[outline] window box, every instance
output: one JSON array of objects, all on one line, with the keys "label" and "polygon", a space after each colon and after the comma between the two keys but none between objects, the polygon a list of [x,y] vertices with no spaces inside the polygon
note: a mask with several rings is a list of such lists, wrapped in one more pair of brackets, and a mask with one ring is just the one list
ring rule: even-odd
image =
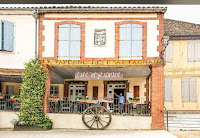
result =
[{"label": "window box", "polygon": [[139,100],[128,100],[128,103],[139,103],[141,101]]},{"label": "window box", "polygon": [[49,100],[54,101],[59,101],[61,99],[59,98],[49,98]]},{"label": "window box", "polygon": [[4,99],[4,96],[0,96],[0,99]]},{"label": "window box", "polygon": [[77,99],[77,101],[82,102],[89,102],[89,98],[88,100],[82,99]]},{"label": "window box", "polygon": [[113,100],[108,100],[102,99],[102,102],[111,103],[113,103]]}]

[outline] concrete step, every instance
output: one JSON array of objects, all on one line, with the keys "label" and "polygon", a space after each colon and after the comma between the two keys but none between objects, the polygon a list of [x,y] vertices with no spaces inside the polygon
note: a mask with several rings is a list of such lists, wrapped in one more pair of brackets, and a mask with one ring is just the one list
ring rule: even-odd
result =
[{"label": "concrete step", "polygon": [[[170,114],[168,117],[168,124],[169,130],[200,130],[200,115],[198,114],[199,115],[195,114],[188,114],[180,115]],[[167,128],[167,119],[166,114],[164,120],[166,126]]]}]

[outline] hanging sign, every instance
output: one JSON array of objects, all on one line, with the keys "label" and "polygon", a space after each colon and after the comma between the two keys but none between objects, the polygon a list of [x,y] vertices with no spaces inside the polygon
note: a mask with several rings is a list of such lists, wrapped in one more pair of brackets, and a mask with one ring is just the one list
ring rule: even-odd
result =
[{"label": "hanging sign", "polygon": [[75,72],[75,80],[122,80],[123,78],[123,72]]}]

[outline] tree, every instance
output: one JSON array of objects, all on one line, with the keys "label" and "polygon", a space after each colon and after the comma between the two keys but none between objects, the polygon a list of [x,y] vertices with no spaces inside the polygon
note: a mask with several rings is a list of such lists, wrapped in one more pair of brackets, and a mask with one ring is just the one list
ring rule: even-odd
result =
[{"label": "tree", "polygon": [[25,63],[25,68],[22,74],[23,82],[21,87],[21,91],[20,95],[21,99],[21,103],[18,115],[19,122],[23,122],[24,125],[36,125],[47,124],[52,125],[52,124],[51,120],[47,117],[43,111],[42,107],[43,105],[43,96],[45,91],[46,85],[47,70],[43,68],[41,64],[39,64],[39,60],[37,59],[31,59],[29,62]]}]

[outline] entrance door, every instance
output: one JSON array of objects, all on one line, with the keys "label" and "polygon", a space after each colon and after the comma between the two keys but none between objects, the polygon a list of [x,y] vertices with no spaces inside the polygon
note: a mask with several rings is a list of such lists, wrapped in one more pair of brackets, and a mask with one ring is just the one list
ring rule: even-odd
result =
[{"label": "entrance door", "polygon": [[98,98],[98,86],[93,86],[93,100],[97,100]]},{"label": "entrance door", "polygon": [[134,98],[139,97],[139,86],[134,86]]},{"label": "entrance door", "polygon": [[[124,96],[125,98],[125,93],[126,89],[114,89],[114,92],[118,95],[120,95],[121,92],[123,97]],[[119,98],[118,97],[114,95],[114,104],[117,105],[119,101]]]}]

